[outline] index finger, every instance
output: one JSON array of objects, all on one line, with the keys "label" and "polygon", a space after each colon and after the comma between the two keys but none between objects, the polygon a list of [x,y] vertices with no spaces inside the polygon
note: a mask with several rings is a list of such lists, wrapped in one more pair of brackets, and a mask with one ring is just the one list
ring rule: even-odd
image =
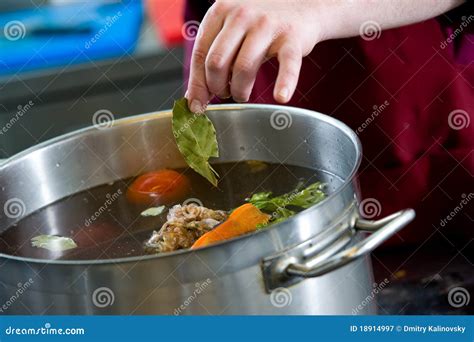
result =
[{"label": "index finger", "polygon": [[206,80],[205,65],[207,55],[212,44],[217,35],[223,26],[224,16],[222,12],[216,9],[216,5],[213,5],[206,14],[199,28],[196,40],[192,52],[190,72],[187,94],[188,104],[191,111],[199,113],[203,112],[212,95],[209,91]]}]

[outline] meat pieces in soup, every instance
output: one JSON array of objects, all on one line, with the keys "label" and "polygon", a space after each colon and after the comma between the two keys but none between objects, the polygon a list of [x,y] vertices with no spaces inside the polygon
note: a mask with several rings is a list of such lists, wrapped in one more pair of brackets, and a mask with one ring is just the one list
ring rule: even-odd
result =
[{"label": "meat pieces in soup", "polygon": [[[171,252],[177,250],[198,249],[262,229],[285,220],[325,198],[324,185],[316,181],[320,175],[313,170],[295,166],[249,161],[213,165],[224,177],[220,180],[219,188],[211,187],[206,179],[188,169],[165,169],[152,171],[132,179],[126,179],[78,193],[45,207],[26,217],[0,233],[0,253],[31,258],[69,260],[91,260],[133,257],[151,253]],[[35,242],[46,237],[53,241],[71,239],[77,247],[69,249],[51,250]],[[186,203],[186,199],[196,198],[205,203],[206,208]],[[111,194],[127,194],[115,197],[111,204]],[[341,183],[331,183],[331,189]],[[137,192],[140,196],[132,196],[131,192]]]},{"label": "meat pieces in soup", "polygon": [[323,186],[320,182],[316,182],[304,188],[300,183],[294,191],[275,197],[272,192],[264,192],[256,193],[246,199],[246,203],[234,209],[230,215],[223,211],[210,209],[193,204],[185,205],[176,205],[170,209],[166,221],[159,231],[154,231],[151,237],[145,244],[145,249],[147,253],[171,252],[179,249],[194,248],[200,248],[217,242],[235,237],[263,228],[269,224],[282,222],[302,210],[316,204],[324,199],[325,195],[322,190]]},{"label": "meat pieces in soup", "polygon": [[226,212],[219,210],[214,210],[194,204],[176,205],[171,208],[167,216],[167,220],[163,225],[159,231],[154,231],[151,237],[145,244],[145,250],[149,253],[157,253],[173,251],[185,248],[190,248],[194,243],[200,237],[211,230],[216,226],[226,220],[227,216]]}]

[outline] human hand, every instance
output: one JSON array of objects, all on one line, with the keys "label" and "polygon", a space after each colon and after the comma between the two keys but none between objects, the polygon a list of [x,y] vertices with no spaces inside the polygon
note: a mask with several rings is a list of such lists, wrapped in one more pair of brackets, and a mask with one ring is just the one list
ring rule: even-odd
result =
[{"label": "human hand", "polygon": [[446,0],[434,2],[430,0],[404,0],[394,1],[388,0],[377,2],[362,0],[353,1],[341,0],[217,0],[210,8],[200,26],[191,59],[191,70],[186,97],[192,112],[203,112],[211,98],[215,95],[221,98],[233,97],[236,102],[245,102],[249,99],[258,70],[263,62],[276,56],[280,65],[274,89],[274,99],[281,103],[286,103],[291,99],[296,87],[303,57],[309,54],[316,44],[322,40],[349,37],[366,33],[365,28],[380,30],[406,25],[435,17],[463,3],[466,0]]},{"label": "human hand", "polygon": [[[278,102],[285,103],[289,101],[295,91],[303,57],[309,54],[320,38],[319,26],[314,24],[317,11],[316,1],[301,2],[302,6],[298,6],[295,2],[287,1],[261,0],[257,1],[247,0],[222,0],[213,4],[201,23],[195,43],[191,61],[191,69],[187,94],[191,111],[196,112],[203,112],[210,99],[215,95],[221,98],[233,97],[236,102],[245,102],[249,99],[258,70],[263,62],[273,57],[277,57],[279,64],[279,70],[274,90],[274,97]],[[307,6],[308,2],[314,6]]]}]

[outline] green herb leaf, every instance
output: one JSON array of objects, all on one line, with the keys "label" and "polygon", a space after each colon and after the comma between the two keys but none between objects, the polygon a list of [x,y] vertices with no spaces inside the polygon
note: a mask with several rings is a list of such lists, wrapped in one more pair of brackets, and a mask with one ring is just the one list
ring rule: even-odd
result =
[{"label": "green herb leaf", "polygon": [[300,210],[308,208],[322,201],[326,196],[323,190],[324,185],[319,182],[316,182],[303,189],[299,186],[292,192],[280,196],[272,197],[272,192],[262,192],[254,194],[246,200],[251,203],[261,210],[271,214],[272,218],[270,219],[270,223],[275,223],[283,221],[296,214],[297,211],[292,209],[300,209]]},{"label": "green herb leaf", "polygon": [[317,183],[312,184],[306,188],[295,192],[295,193],[286,194],[285,196],[287,201],[288,201],[287,205],[300,207],[304,208],[308,208],[318,203],[323,200],[326,196],[323,190],[324,185],[319,182],[315,182]]},{"label": "green herb leaf", "polygon": [[47,249],[51,251],[63,251],[76,248],[77,245],[71,238],[53,235],[39,235],[31,239],[32,246],[35,247]]},{"label": "green herb leaf", "polygon": [[190,167],[208,180],[216,187],[219,180],[217,180],[218,174],[209,163],[209,157],[219,157],[218,147],[215,128],[209,118],[204,114],[196,114],[191,112],[188,107],[186,98],[183,98],[174,102],[172,125],[173,133],[179,149],[185,160]]},{"label": "green herb leaf", "polygon": [[165,207],[166,206],[160,206],[158,207],[152,207],[147,209],[142,212],[141,211],[141,216],[157,216],[161,214],[164,211]]}]

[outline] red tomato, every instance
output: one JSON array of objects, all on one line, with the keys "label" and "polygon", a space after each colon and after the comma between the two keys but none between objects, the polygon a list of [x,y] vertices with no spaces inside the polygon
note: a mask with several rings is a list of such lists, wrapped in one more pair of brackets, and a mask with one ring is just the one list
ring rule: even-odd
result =
[{"label": "red tomato", "polygon": [[129,187],[127,191],[127,199],[132,202],[140,204],[155,205],[170,204],[182,200],[188,193],[190,189],[190,181],[186,176],[175,171],[167,169],[147,173],[138,177]]}]

